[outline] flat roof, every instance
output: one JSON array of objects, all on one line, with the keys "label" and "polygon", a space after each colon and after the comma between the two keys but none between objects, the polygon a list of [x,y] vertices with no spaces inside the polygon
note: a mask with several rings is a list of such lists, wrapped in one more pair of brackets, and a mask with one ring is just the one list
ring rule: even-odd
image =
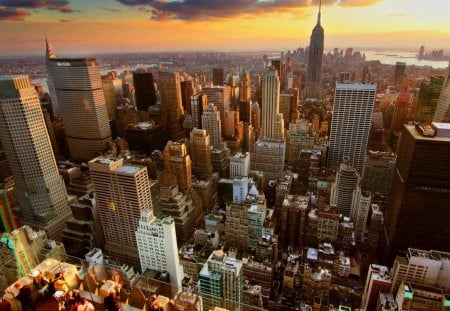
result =
[{"label": "flat roof", "polygon": [[129,165],[125,165],[118,167],[115,171],[117,172],[130,174],[134,174],[138,172],[138,171],[142,169],[142,167]]},{"label": "flat roof", "polygon": [[376,90],[376,84],[372,84],[354,83],[336,83],[336,89],[349,90]]}]

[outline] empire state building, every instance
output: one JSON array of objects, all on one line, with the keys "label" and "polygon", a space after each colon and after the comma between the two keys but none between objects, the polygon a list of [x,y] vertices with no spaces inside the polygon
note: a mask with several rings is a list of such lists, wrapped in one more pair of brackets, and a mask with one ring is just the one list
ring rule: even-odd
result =
[{"label": "empire state building", "polygon": [[306,81],[304,92],[304,98],[321,98],[321,86],[322,62],[324,47],[324,30],[320,23],[321,21],[321,5],[320,5],[318,14],[317,23],[313,30],[310,39],[308,59],[308,63]]}]

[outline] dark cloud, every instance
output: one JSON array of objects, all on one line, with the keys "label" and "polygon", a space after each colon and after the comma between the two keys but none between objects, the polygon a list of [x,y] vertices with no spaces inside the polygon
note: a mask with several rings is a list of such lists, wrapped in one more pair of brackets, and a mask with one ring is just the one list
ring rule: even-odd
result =
[{"label": "dark cloud", "polygon": [[69,13],[78,12],[71,8],[68,0],[0,0],[0,6],[3,6],[7,8],[11,8],[34,9],[39,9],[44,8],[50,10],[57,10],[63,13]]},{"label": "dark cloud", "polygon": [[114,13],[118,13],[122,12],[122,9],[116,8],[103,8],[103,9]]},{"label": "dark cloud", "polygon": [[12,8],[1,6],[0,7],[0,20],[1,20],[22,21],[24,17],[29,15],[30,13],[22,9],[18,8]]},{"label": "dark cloud", "polygon": [[[151,18],[158,20],[170,19],[193,20],[215,18],[227,18],[247,14],[252,15],[287,11],[294,8],[301,8],[319,4],[319,0],[213,0],[180,0],[176,1],[158,0],[115,0],[121,3],[128,6],[148,7],[152,14]],[[325,5],[360,6],[372,5],[383,0],[323,0],[321,4]]]}]

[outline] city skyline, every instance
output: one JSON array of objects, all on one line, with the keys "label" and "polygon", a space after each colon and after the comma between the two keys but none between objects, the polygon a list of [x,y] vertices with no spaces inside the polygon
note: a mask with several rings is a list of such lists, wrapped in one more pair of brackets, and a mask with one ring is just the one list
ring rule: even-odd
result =
[{"label": "city skyline", "polygon": [[[0,5],[0,40],[5,43],[0,56],[6,56],[42,53],[41,40],[45,33],[62,54],[123,52],[220,50],[225,51],[266,49],[285,50],[308,45],[311,27],[315,24],[319,1],[312,0],[296,1],[279,0],[273,1],[260,0],[244,1],[220,1],[210,2],[191,0],[180,2],[170,1],[166,2],[141,0],[102,0],[91,3],[85,0],[43,0],[21,1],[1,0]],[[445,16],[445,10],[436,9],[448,5],[444,0],[422,1],[392,0],[324,0],[322,7],[322,24],[327,30],[325,34],[325,48],[352,46],[357,42],[359,48],[383,48],[417,50],[423,44],[427,50],[450,47],[442,45],[450,34],[450,22]]]}]

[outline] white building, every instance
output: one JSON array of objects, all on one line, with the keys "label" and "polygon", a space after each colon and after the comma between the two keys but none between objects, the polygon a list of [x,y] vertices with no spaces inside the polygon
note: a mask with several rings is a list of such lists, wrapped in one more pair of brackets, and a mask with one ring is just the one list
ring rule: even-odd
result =
[{"label": "white building", "polygon": [[349,156],[352,164],[360,173],[362,172],[367,146],[371,124],[372,115],[376,93],[376,84],[356,84],[336,83],[333,113],[331,125],[328,156],[328,167],[340,164],[344,156]]},{"label": "white building", "polygon": [[230,162],[230,178],[232,179],[238,176],[248,176],[248,175],[250,168],[250,153],[248,152],[244,153],[238,152],[233,155],[233,156],[229,158]]},{"label": "white building", "polygon": [[248,187],[249,182],[248,177],[245,177],[241,176],[239,177],[235,177],[233,180],[233,203],[237,204],[241,204],[244,203],[248,193]]},{"label": "white building", "polygon": [[142,272],[148,269],[163,271],[168,271],[171,283],[176,285],[181,288],[182,280],[184,276],[183,269],[179,262],[177,241],[176,238],[175,224],[173,218],[169,217],[158,219],[154,217],[152,210],[146,209],[141,212],[141,216],[136,234],[136,238]]}]

